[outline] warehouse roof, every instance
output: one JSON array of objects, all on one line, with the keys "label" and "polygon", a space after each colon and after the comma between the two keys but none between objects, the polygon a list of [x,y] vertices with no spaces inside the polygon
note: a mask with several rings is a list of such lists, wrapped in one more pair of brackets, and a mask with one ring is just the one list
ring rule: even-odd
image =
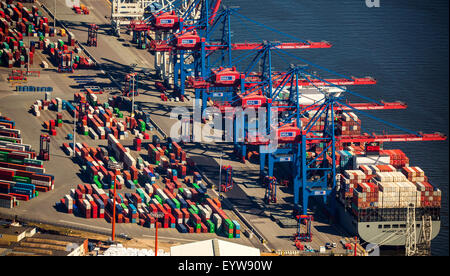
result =
[{"label": "warehouse roof", "polygon": [[9,246],[10,252],[7,254],[16,255],[30,255],[61,256],[66,256],[70,254],[73,250],[83,245],[86,239],[77,237],[73,237],[57,235],[49,234],[38,233],[32,237],[28,237],[18,243],[14,243]]},{"label": "warehouse roof", "polygon": [[35,228],[30,227],[16,226],[0,226],[0,234],[9,235],[19,235],[25,232],[33,230]]},{"label": "warehouse roof", "polygon": [[208,240],[202,241],[176,246],[171,247],[171,256],[260,256],[260,251],[259,249],[235,243],[225,241],[218,239],[212,239]]}]

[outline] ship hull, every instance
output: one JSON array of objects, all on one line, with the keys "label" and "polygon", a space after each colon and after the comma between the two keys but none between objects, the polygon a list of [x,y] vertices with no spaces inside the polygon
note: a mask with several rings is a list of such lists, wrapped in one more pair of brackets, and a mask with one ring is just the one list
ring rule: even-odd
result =
[{"label": "ship hull", "polygon": [[[364,241],[368,243],[385,246],[405,246],[406,242],[406,221],[394,221],[372,222],[357,222],[355,217],[346,210],[342,204],[338,204],[338,217],[340,225],[344,227],[349,234],[357,236]],[[432,221],[431,239],[434,239],[439,233],[441,225],[441,221]],[[416,221],[416,232],[417,240],[419,240],[422,230],[422,221]]]}]

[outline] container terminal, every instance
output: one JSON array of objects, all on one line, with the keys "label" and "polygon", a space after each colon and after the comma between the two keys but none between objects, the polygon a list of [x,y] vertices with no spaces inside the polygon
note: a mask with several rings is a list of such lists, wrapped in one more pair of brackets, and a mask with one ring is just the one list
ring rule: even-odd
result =
[{"label": "container terminal", "polygon": [[[425,143],[429,141],[446,141],[447,135],[409,130],[378,118],[367,111],[399,110],[408,108],[403,101],[387,102],[369,98],[353,91],[354,86],[377,85],[374,77],[349,77],[296,57],[294,53],[307,49],[326,52],[333,42],[301,40],[239,14],[239,7],[225,7],[221,0],[148,1],[144,0],[128,1],[115,0],[81,1],[79,6],[67,6],[64,0],[18,1],[0,0],[0,75],[0,213],[1,217],[76,229],[108,235],[145,239],[158,237],[161,241],[183,243],[219,239],[257,248],[262,252],[281,254],[330,254],[369,255],[366,245],[403,247],[406,255],[430,255],[431,240],[439,234],[442,191],[432,185],[433,177],[418,167],[399,149],[389,149],[389,142]],[[200,127],[210,124],[220,115],[224,122],[231,122],[231,129],[219,133],[222,142],[195,141],[195,131],[190,128],[192,118],[170,117],[177,108],[199,113]],[[231,36],[235,19],[253,24],[285,37],[286,42],[272,41],[234,42]],[[255,123],[246,117],[226,112],[234,108],[266,110],[268,121]],[[376,121],[396,134],[365,133],[364,116]],[[272,70],[272,59],[281,54],[287,59],[284,71]],[[176,141],[172,131],[174,124],[180,123],[182,137],[188,140]],[[272,151],[264,133],[274,133],[278,143]],[[309,68],[315,66],[326,71],[325,78]],[[354,103],[347,100],[348,94],[362,101]],[[239,130],[245,135],[238,140]]]}]

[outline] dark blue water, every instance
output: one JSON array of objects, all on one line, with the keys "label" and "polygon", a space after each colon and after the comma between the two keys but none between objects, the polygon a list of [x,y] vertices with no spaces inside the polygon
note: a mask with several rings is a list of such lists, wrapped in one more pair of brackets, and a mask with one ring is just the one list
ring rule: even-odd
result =
[{"label": "dark blue water", "polygon": [[[381,8],[367,8],[364,0],[260,0],[256,1],[226,0],[226,4],[240,6],[240,13],[257,21],[301,39],[315,41],[328,40],[335,46],[331,49],[301,50],[294,52],[297,56],[345,75],[362,77],[371,75],[378,80],[378,85],[371,87],[351,87],[351,90],[374,99],[389,101],[401,100],[408,104],[408,109],[400,111],[378,111],[370,113],[385,120],[415,131],[433,132],[437,131],[448,134],[448,94],[449,88],[448,75],[449,71],[448,48],[448,0],[423,1],[419,0],[381,0]],[[432,243],[432,255],[449,255],[448,190],[449,177],[448,168],[449,142],[415,142],[385,145],[386,148],[402,148],[410,159],[410,164],[424,169],[432,184],[443,190],[442,216],[442,227],[439,235]],[[289,40],[280,35],[244,21],[237,17],[233,17],[232,22],[234,34],[234,41]],[[361,115],[365,129],[379,131],[393,129]],[[284,59],[275,57],[275,70],[286,70],[290,63],[303,63],[289,58]],[[316,70],[324,76],[330,76],[325,71]],[[360,99],[353,101],[364,102]]]}]

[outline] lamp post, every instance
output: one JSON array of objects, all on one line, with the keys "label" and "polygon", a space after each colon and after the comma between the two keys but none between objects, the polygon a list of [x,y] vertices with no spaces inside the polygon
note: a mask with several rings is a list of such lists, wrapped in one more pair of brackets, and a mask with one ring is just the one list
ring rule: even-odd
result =
[{"label": "lamp post", "polygon": [[137,65],[138,64],[131,64],[132,70],[133,68],[133,73],[131,74],[132,80],[132,104],[131,117],[134,117],[134,113],[135,97],[135,79],[136,76],[135,69]]},{"label": "lamp post", "polygon": [[77,112],[76,108],[74,111],[74,115],[73,132],[73,155],[74,159],[76,155],[75,147],[76,149],[76,130],[77,116],[81,115],[79,113],[81,110],[81,105],[78,106],[80,107]]},{"label": "lamp post", "polygon": [[27,34],[28,40],[28,48],[29,46],[27,53],[28,51],[27,64],[27,75],[26,73],[27,77],[29,75],[30,67],[30,49],[31,51],[30,38],[29,34],[27,31],[28,36]]},{"label": "lamp post", "polygon": [[220,198],[221,190],[222,172],[222,162],[223,152],[222,152],[220,157],[219,178],[218,192],[219,200]]},{"label": "lamp post", "polygon": [[165,214],[161,212],[157,212],[155,213],[151,213],[150,216],[156,219],[155,226],[155,256],[157,256],[158,248],[158,223],[159,225],[158,219],[164,217]]},{"label": "lamp post", "polygon": [[114,187],[113,210],[112,229],[112,241],[116,240],[115,239],[115,215],[116,197],[116,190],[117,176],[120,171],[123,167],[123,163],[119,163],[113,162],[110,161],[108,164],[108,168],[115,171],[114,182]]},{"label": "lamp post", "polygon": [[56,0],[54,2],[54,31],[56,31]]}]

